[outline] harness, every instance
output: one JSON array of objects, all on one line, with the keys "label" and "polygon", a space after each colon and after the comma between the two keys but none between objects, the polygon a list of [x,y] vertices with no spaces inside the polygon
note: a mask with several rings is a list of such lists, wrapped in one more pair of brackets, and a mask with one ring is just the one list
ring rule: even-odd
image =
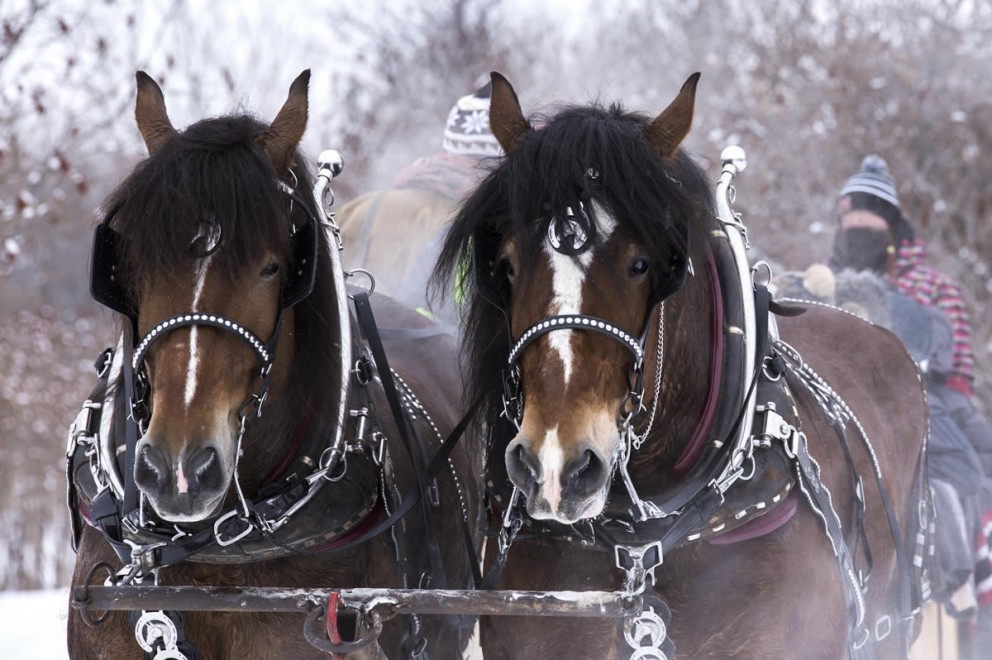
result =
[{"label": "harness", "polygon": [[[485,585],[494,585],[515,539],[562,539],[609,552],[624,577],[624,592],[644,596],[645,611],[623,622],[627,658],[672,658],[676,647],[666,633],[671,611],[653,592],[654,572],[668,552],[693,541],[708,539],[717,544],[769,532],[788,520],[802,497],[820,518],[836,559],[848,612],[848,649],[851,660],[867,660],[874,657],[872,641],[882,640],[898,627],[908,654],[914,616],[927,595],[912,586],[927,583],[922,559],[926,555],[930,508],[922,494],[925,460],[921,460],[916,489],[921,505],[908,538],[901,532],[876,459],[874,472],[896,549],[900,591],[898,607],[871,623],[865,621],[865,598],[872,560],[864,525],[864,486],[851,457],[846,428],[851,423],[869,453],[875,457],[870,440],[849,406],[778,336],[772,313],[794,315],[804,311],[772,302],[765,286],[756,280],[746,257],[748,231],[733,208],[733,179],[746,165],[742,149],[732,146],[722,153],[723,169],[717,188],[717,229],[713,231],[705,266],[713,283],[713,335],[711,384],[699,425],[675,467],[682,480],[659,493],[639,494],[626,468],[631,457],[650,432],[656,411],[663,362],[664,299],[658,302],[641,337],[635,338],[604,320],[580,314],[545,318],[524,331],[510,352],[501,407],[490,406],[486,486],[493,503],[502,513],[495,565]],[[509,483],[501,450],[519,427],[523,415],[518,359],[523,349],[539,336],[560,329],[589,330],[612,337],[632,354],[631,388],[617,415],[622,447],[607,508],[599,517],[568,525],[533,520],[522,511],[519,491]],[[797,386],[814,394],[844,450],[856,500],[857,544],[849,548],[827,487],[819,479],[819,466],[809,453],[792,391]],[[655,393],[650,419],[641,434],[634,429],[633,414],[643,410],[643,365],[650,319],[658,315],[658,339]],[[855,554],[860,549],[864,560],[858,569]]]},{"label": "harness", "polygon": [[[97,359],[100,399],[86,401],[70,429],[67,450],[68,503],[73,524],[74,550],[84,522],[99,529],[125,565],[115,575],[108,565],[93,568],[107,570],[111,582],[122,584],[158,583],[159,570],[185,560],[215,564],[253,562],[293,555],[351,548],[390,529],[405,588],[446,583],[432,510],[440,504],[435,480],[464,428],[462,424],[445,442],[416,394],[388,365],[366,292],[350,294],[345,288],[337,226],[325,215],[322,224],[290,190],[283,190],[292,203],[307,211],[307,221],[294,232],[292,274],[283,289],[281,309],[272,337],[265,341],[234,321],[212,314],[190,312],[166,319],[133,344],[122,338],[116,350],[108,349]],[[316,279],[317,231],[325,225],[339,242],[330,251],[341,328],[341,394],[328,437],[308,432],[315,402],[309,401],[289,452],[254,498],[245,498],[234,466],[235,506],[215,516],[207,528],[187,528],[159,520],[148,510],[134,483],[134,447],[148,420],[148,382],[142,363],[155,341],[176,329],[203,324],[232,333],[250,347],[260,365],[253,388],[239,410],[238,457],[247,425],[262,414],[283,311],[310,295]],[[113,213],[96,230],[91,288],[96,299],[130,318],[132,331],[137,327],[135,310],[118,279],[118,248],[122,238],[108,226]],[[148,658],[157,653],[193,660],[197,651],[183,635],[181,612],[132,612],[137,637]],[[418,489],[404,499],[393,484],[392,461],[376,408],[379,397],[386,400],[418,482]],[[420,618],[411,614],[402,643],[413,658],[430,658]],[[426,542],[415,545],[397,522],[420,501],[425,521]],[[341,170],[326,151],[322,155],[315,194],[321,214],[330,191],[326,184]],[[428,467],[429,438],[424,438],[415,419],[425,424],[441,448]],[[463,489],[451,466],[465,527],[468,516]],[[350,647],[339,639],[325,651],[343,653]],[[112,432],[114,420],[126,430],[123,434]],[[355,311],[349,309],[348,298],[354,299]]]}]

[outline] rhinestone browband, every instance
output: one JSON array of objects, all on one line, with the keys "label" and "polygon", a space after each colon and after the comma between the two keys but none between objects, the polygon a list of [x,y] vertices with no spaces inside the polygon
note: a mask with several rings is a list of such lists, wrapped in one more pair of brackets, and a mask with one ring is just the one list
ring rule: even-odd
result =
[{"label": "rhinestone browband", "polygon": [[217,328],[228,331],[240,337],[249,345],[264,366],[270,365],[272,358],[271,353],[265,342],[252,332],[238,323],[217,315],[196,313],[184,313],[160,322],[146,335],[135,349],[132,362],[133,369],[137,371],[143,362],[149,348],[154,341],[170,331],[180,328],[196,325],[203,325]]},{"label": "rhinestone browband", "polygon": [[636,339],[623,330],[608,322],[595,317],[583,315],[565,315],[550,317],[536,323],[526,330],[511,350],[508,360],[510,367],[514,366],[524,348],[535,339],[541,335],[556,330],[570,329],[591,330],[611,337],[621,342],[632,352],[635,358],[635,368],[642,364],[643,356],[643,350],[640,340]]}]

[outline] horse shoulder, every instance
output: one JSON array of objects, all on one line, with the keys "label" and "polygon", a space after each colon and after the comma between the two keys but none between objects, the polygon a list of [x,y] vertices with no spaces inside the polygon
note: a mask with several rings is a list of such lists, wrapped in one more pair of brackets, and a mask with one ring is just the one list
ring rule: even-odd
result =
[{"label": "horse shoulder", "polygon": [[845,382],[871,376],[875,386],[889,385],[901,389],[908,383],[909,389],[923,393],[916,364],[899,338],[884,327],[870,323],[855,315],[841,310],[825,307],[809,307],[803,315],[776,319],[782,340],[797,350],[805,361],[829,381],[831,376]]}]

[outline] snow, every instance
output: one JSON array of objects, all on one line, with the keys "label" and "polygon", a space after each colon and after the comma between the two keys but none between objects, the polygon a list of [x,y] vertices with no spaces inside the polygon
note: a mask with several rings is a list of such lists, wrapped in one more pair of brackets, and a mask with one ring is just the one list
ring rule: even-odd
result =
[{"label": "snow", "polygon": [[0,591],[0,646],[4,660],[63,660],[68,658],[65,639],[68,604],[68,588],[36,591]]}]

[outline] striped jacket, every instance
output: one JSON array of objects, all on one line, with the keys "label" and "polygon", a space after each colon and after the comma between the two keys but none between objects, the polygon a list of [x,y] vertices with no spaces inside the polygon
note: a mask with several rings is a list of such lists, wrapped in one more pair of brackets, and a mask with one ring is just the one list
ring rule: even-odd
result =
[{"label": "striped jacket", "polygon": [[917,239],[913,241],[903,241],[896,251],[894,264],[888,277],[901,292],[925,306],[938,308],[946,314],[951,323],[953,334],[953,367],[946,384],[972,397],[971,384],[974,374],[974,357],[970,322],[959,287],[950,277],[929,265],[926,258],[926,244]]}]

